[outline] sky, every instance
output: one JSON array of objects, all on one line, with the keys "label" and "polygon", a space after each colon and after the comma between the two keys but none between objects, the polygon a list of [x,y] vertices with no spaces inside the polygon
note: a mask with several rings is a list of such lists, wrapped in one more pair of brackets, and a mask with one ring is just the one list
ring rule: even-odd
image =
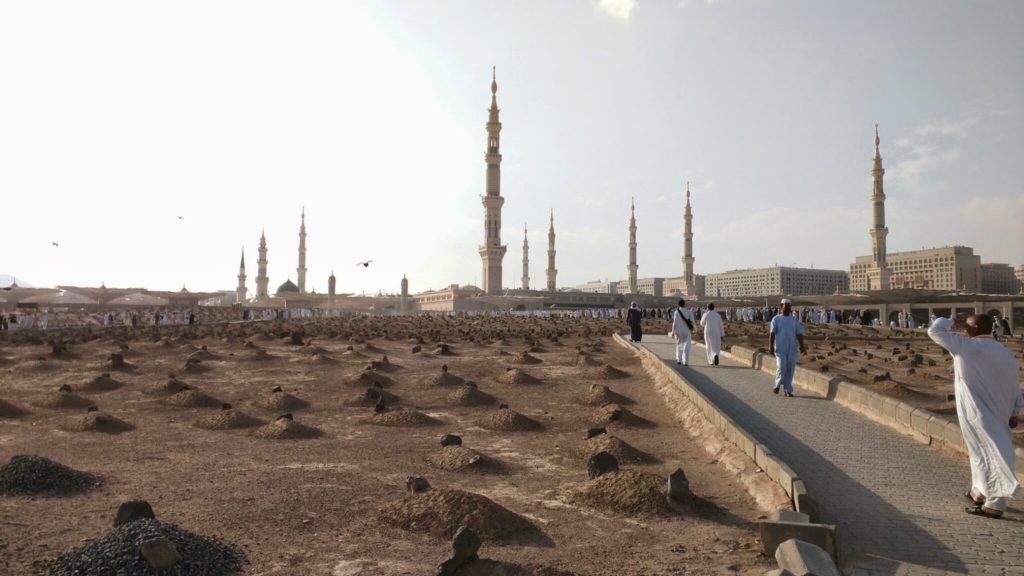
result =
[{"label": "sky", "polygon": [[815,0],[420,0],[300,2],[186,1],[175,2],[0,2],[0,272],[38,286],[97,285],[209,291],[234,288],[243,249],[249,288],[254,293],[258,240],[266,232],[271,288],[296,277],[299,217],[306,210],[308,288],[324,293],[332,270],[342,293],[397,292],[404,273],[413,292],[482,282],[478,247],[483,241],[484,152],[492,66],[496,67],[501,121],[504,287],[520,287],[524,225],[529,230],[531,286],[544,287],[549,211],[554,211],[559,286],[626,277],[629,204],[636,199],[639,277],[682,275],[684,196],[688,181],[693,199],[695,272],[702,274],[775,264],[846,270],[855,256],[870,254],[870,173],[875,123],[880,125],[890,252],[951,245],[972,246],[985,262],[1024,262],[1024,1],[926,0],[823,2]]}]

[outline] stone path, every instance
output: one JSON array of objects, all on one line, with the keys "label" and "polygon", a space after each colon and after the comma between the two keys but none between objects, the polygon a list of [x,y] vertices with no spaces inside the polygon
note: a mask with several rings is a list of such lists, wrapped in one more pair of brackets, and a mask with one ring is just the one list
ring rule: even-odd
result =
[{"label": "stone path", "polygon": [[[704,348],[694,345],[689,367],[677,366],[680,373],[741,426],[783,460],[803,479],[812,498],[822,508],[822,522],[836,524],[844,571],[848,574],[995,574],[1024,575],[1024,514],[1019,497],[1011,502],[1010,510],[1001,521],[971,516],[964,512],[970,475],[966,460],[952,457],[835,403],[797,387],[793,398],[772,394],[773,376],[722,358],[719,366],[708,366]],[[663,335],[645,335],[642,344],[674,367],[674,341]]]}]

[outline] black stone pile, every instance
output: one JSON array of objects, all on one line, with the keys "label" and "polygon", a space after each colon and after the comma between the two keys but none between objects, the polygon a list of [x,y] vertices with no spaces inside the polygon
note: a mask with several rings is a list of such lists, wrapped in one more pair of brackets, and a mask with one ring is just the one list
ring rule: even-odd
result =
[{"label": "black stone pile", "polygon": [[97,486],[102,482],[98,476],[73,469],[43,457],[35,455],[16,455],[11,458],[10,462],[0,467],[0,495],[46,495],[59,496],[84,492]]},{"label": "black stone pile", "polygon": [[50,576],[151,576],[157,574],[173,574],[177,576],[224,575],[240,573],[245,560],[243,555],[218,540],[197,535],[174,525],[141,514],[117,526],[106,535],[59,557],[51,569]]}]

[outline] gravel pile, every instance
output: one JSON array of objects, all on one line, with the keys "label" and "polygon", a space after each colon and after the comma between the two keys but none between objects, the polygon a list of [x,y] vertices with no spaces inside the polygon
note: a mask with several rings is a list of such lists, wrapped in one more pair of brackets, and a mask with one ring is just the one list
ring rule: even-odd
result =
[{"label": "gravel pile", "polygon": [[164,384],[151,387],[144,392],[151,395],[173,395],[190,388],[187,384],[173,377],[169,377]]},{"label": "gravel pile", "polygon": [[440,451],[426,457],[427,464],[435,468],[448,471],[458,471],[467,469],[477,471],[494,471],[500,467],[495,461],[469,448],[459,445],[444,446]]},{"label": "gravel pile", "polygon": [[598,379],[616,379],[630,377],[629,373],[614,367],[603,363],[601,366],[593,369],[589,372],[591,378]]},{"label": "gravel pile", "polygon": [[43,457],[35,455],[14,455],[8,464],[0,467],[0,495],[49,495],[58,496],[84,492],[97,486],[102,482],[98,476],[73,469]]},{"label": "gravel pile", "polygon": [[109,373],[105,373],[96,377],[81,385],[79,389],[83,391],[102,392],[115,390],[124,386],[124,383],[111,378]]},{"label": "gravel pile", "polygon": [[487,541],[506,542],[529,541],[542,537],[542,532],[528,519],[481,495],[460,490],[432,489],[425,492],[408,495],[401,500],[387,504],[379,511],[379,518],[383,523],[413,532],[425,532],[450,539],[462,525],[471,528]]},{"label": "gravel pile", "polygon": [[205,415],[195,420],[195,426],[201,428],[211,430],[224,430],[246,428],[263,425],[264,422],[246,414],[232,409],[225,409],[215,413]]},{"label": "gravel pile", "polygon": [[533,384],[537,384],[541,382],[541,380],[517,368],[508,370],[496,380],[506,384],[526,385]]},{"label": "gravel pile", "polygon": [[357,376],[348,381],[350,385],[358,387],[367,387],[375,385],[382,387],[392,386],[393,382],[388,376],[372,371],[363,371]]},{"label": "gravel pile", "polygon": [[155,519],[144,518],[132,521],[114,529],[106,535],[59,557],[51,568],[50,576],[146,576],[156,574],[140,555],[139,546],[144,542],[158,538],[165,538],[173,542],[183,561],[170,572],[178,576],[196,576],[223,575],[240,573],[242,565],[245,561],[244,555],[218,540],[197,535],[174,525]]},{"label": "gravel pile", "polygon": [[64,429],[71,432],[96,432],[112,434],[117,434],[128,431],[133,430],[134,426],[127,422],[105,413],[97,411],[92,411],[81,417],[75,417],[63,425]]},{"label": "gravel pile", "polygon": [[317,428],[301,424],[291,419],[282,417],[266,425],[256,429],[255,436],[264,439],[301,439],[314,438],[319,436],[323,433]]},{"label": "gravel pile", "polygon": [[375,413],[371,418],[371,422],[376,425],[385,426],[408,427],[435,426],[440,424],[441,422],[429,416],[418,411],[401,408],[397,408]]},{"label": "gravel pile", "polygon": [[491,405],[497,402],[496,398],[484,392],[480,391],[476,385],[467,383],[450,393],[447,397],[447,402],[450,404],[464,406],[472,406]]},{"label": "gravel pile", "polygon": [[204,407],[208,408],[221,406],[222,402],[219,400],[193,388],[189,388],[176,393],[163,399],[163,403],[172,406],[190,408],[197,408]]},{"label": "gravel pile", "polygon": [[94,404],[92,400],[78,395],[68,390],[62,389],[54,392],[45,394],[34,402],[33,405],[40,407],[51,409],[78,409],[85,408]]},{"label": "gravel pile", "polygon": [[577,400],[582,404],[593,406],[600,406],[607,403],[612,403],[623,404],[632,403],[632,400],[611,390],[606,385],[593,384],[583,393],[577,396]]},{"label": "gravel pile", "polygon": [[375,406],[380,400],[387,404],[392,404],[398,401],[399,397],[383,390],[377,387],[371,386],[362,392],[352,395],[342,403],[347,406]]},{"label": "gravel pile", "polygon": [[567,498],[570,502],[599,510],[621,513],[633,516],[670,515],[671,511],[667,496],[666,482],[664,478],[646,473],[629,470],[606,472],[596,479],[587,481],[577,488],[570,490]]},{"label": "gravel pile", "polygon": [[511,355],[513,356],[507,361],[512,363],[523,364],[537,364],[542,362],[540,359],[532,355],[527,352],[522,352]]},{"label": "gravel pile", "polygon": [[440,372],[440,373],[424,378],[421,383],[424,386],[455,386],[465,383],[465,379],[445,371]]},{"label": "gravel pile", "polygon": [[506,408],[500,408],[497,410],[489,412],[479,418],[475,423],[482,428],[499,431],[532,431],[542,429],[542,425],[538,422],[513,410]]},{"label": "gravel pile", "polygon": [[287,411],[303,409],[309,407],[309,402],[282,390],[280,391],[273,391],[253,403],[256,406],[267,410],[282,411]]},{"label": "gravel pile", "polygon": [[657,458],[634,447],[621,439],[609,434],[601,434],[592,438],[585,440],[581,448],[577,451],[578,455],[585,459],[592,453],[605,451],[613,455],[619,462],[635,464],[659,462]]}]

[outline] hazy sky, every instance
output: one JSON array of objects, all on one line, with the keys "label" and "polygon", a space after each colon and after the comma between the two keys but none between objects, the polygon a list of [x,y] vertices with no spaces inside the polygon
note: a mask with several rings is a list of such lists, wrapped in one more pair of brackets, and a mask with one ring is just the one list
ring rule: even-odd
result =
[{"label": "hazy sky", "polygon": [[[519,287],[524,222],[529,226],[532,281],[543,287],[548,211],[554,209],[560,286],[626,276],[629,201],[637,199],[639,276],[681,275],[683,195],[689,179],[693,198],[697,273],[779,264],[846,269],[855,256],[870,253],[870,175],[874,123],[881,124],[890,251],[956,244],[972,246],[984,261],[1024,264],[1024,1],[542,0],[527,1],[203,2],[1,2],[0,16],[0,271],[38,285],[74,284],[205,290],[234,288],[240,252],[245,248],[249,289],[254,292],[258,238],[266,229],[271,288],[296,275],[299,214],[306,209],[308,286],[322,292],[333,269],[341,292],[397,291],[404,272],[413,291],[480,282],[486,114],[492,65],[497,65],[502,131],[503,241],[507,243],[504,286]],[[354,262],[375,259],[367,270]]]}]

